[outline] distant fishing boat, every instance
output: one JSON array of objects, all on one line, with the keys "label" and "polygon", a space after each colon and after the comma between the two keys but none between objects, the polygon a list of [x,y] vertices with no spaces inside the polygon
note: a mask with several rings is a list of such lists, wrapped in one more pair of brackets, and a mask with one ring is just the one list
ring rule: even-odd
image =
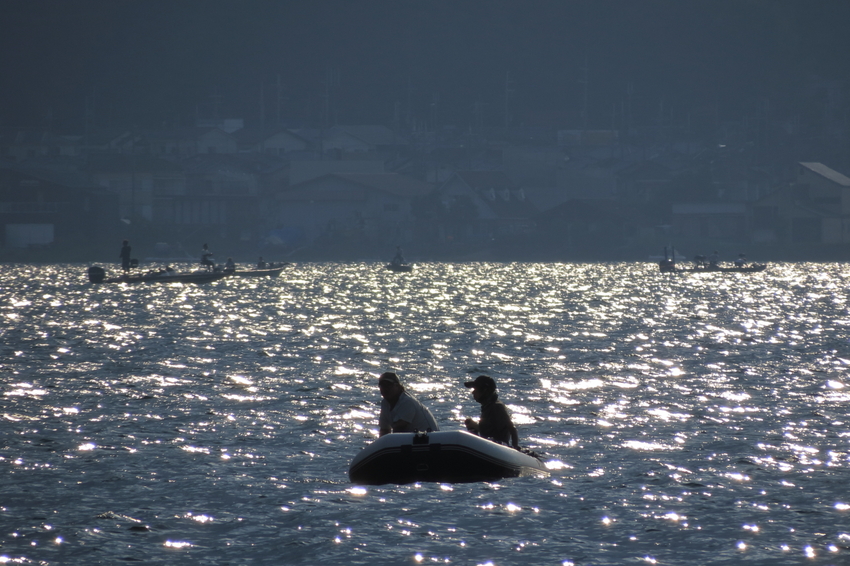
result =
[{"label": "distant fishing boat", "polygon": [[[698,265],[688,268],[677,268],[671,271],[686,273],[753,273],[765,271],[768,265],[764,264],[751,264],[744,266],[728,266],[706,265],[702,266]],[[662,272],[670,272],[663,269]]]},{"label": "distant fishing boat", "polygon": [[285,264],[275,267],[258,269],[242,270],[236,269],[234,270],[224,271],[225,275],[236,277],[278,277],[287,264]]},{"label": "distant fishing boat", "polygon": [[414,269],[414,265],[407,263],[399,264],[401,263],[390,263],[385,265],[385,269],[396,272],[412,272]]},{"label": "distant fishing boat", "polygon": [[180,272],[164,270],[144,272],[145,273],[126,274],[116,277],[107,278],[104,269],[98,266],[91,266],[87,272],[89,281],[94,284],[117,283],[133,284],[138,283],[171,283],[175,282],[203,284],[218,280],[229,275],[224,272],[220,272],[200,270],[191,272]]},{"label": "distant fishing boat", "polygon": [[762,272],[767,268],[767,264],[752,264],[737,263],[731,266],[722,266],[717,263],[706,261],[704,257],[700,256],[694,260],[694,265],[691,267],[678,267],[675,260],[676,254],[675,249],[672,249],[672,253],[668,256],[668,250],[665,246],[664,253],[664,258],[659,263],[659,270],[663,273],[751,273]]}]

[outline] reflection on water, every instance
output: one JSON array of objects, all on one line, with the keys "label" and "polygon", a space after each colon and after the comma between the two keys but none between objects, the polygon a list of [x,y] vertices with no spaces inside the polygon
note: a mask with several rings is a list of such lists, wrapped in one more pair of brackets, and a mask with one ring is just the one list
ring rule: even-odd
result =
[{"label": "reflection on water", "polygon": [[[384,272],[377,263],[296,265],[277,279],[227,279],[205,285],[89,285],[84,266],[7,266],[0,277],[3,444],[0,448],[0,561],[30,564],[107,564],[137,560],[146,564],[365,563],[556,564],[693,563],[844,563],[850,560],[850,498],[848,492],[848,347],[847,268],[841,264],[780,264],[761,274],[659,274],[653,264],[424,264],[411,274]],[[479,410],[461,383],[474,373],[492,374],[520,429],[521,442],[545,454],[555,475],[547,480],[522,478],[495,483],[362,487],[349,484],[346,470],[353,455],[376,436],[378,404],[376,377],[388,368],[398,371],[406,385],[428,404],[445,429],[456,427]]]}]

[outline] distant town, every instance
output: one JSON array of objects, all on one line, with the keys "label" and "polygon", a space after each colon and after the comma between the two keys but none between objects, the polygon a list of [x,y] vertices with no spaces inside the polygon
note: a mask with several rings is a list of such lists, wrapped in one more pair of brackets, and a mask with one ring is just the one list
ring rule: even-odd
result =
[{"label": "distant town", "polygon": [[712,136],[692,137],[686,124],[660,118],[650,132],[631,129],[564,129],[540,127],[393,127],[377,124],[335,125],[322,128],[252,127],[241,119],[200,119],[192,126],[155,131],[122,128],[65,135],[48,130],[7,129],[0,133],[0,261],[117,261],[122,239],[128,239],[140,261],[196,260],[206,242],[220,263],[230,256],[237,262],[330,260],[337,261],[388,260],[400,245],[409,259],[427,261],[648,261],[671,247],[686,258],[716,251],[727,262],[743,252],[754,261],[846,260],[850,255],[850,166],[846,110],[828,95],[814,114],[817,120],[775,119],[763,108],[742,122],[717,121]]}]

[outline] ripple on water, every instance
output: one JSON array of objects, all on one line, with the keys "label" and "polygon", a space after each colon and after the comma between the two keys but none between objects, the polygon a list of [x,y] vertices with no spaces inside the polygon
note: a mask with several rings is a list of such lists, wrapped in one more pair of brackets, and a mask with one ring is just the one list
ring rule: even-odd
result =
[{"label": "ripple on water", "polygon": [[[661,275],[653,264],[422,264],[412,274],[392,274],[371,263],[329,264],[295,265],[278,280],[229,279],[206,285],[93,286],[83,282],[84,266],[8,266],[0,276],[3,419],[0,555],[5,562],[60,564],[136,560],[151,564],[272,562],[307,563],[621,564],[625,562],[797,564],[804,560],[845,562],[850,544],[850,500],[845,498],[849,433],[847,269],[843,264],[779,264],[754,275]],[[388,368],[399,372],[409,389],[428,403],[444,428],[454,428],[478,410],[462,383],[470,374],[493,374],[527,445],[544,454],[555,472],[550,480],[523,478],[496,483],[362,487],[347,482],[347,463],[376,435],[378,399],[375,377]]]}]

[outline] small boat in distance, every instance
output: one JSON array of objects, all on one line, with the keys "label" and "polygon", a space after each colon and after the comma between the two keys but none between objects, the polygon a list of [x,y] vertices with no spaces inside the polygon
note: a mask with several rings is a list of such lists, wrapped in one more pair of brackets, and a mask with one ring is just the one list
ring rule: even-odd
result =
[{"label": "small boat in distance", "polygon": [[203,284],[221,279],[229,275],[224,272],[201,270],[190,272],[181,272],[162,270],[128,274],[124,274],[120,276],[107,278],[104,269],[98,266],[90,266],[87,273],[89,281],[94,284],[111,283],[149,283],[153,282],[162,283],[171,283],[175,282]]},{"label": "small boat in distance", "polygon": [[412,272],[414,268],[414,264],[404,263],[403,264],[397,263],[390,263],[385,265],[385,269],[396,272]]},{"label": "small boat in distance", "polygon": [[413,271],[413,264],[409,263],[405,260],[401,246],[397,246],[396,253],[390,263],[385,266],[385,269],[396,272],[409,272]]},{"label": "small boat in distance", "polygon": [[465,431],[452,431],[401,433],[386,434],[365,447],[351,462],[349,474],[351,482],[364,485],[403,484],[418,482],[432,482],[463,483],[485,481],[494,481],[505,478],[525,476],[548,476],[549,472],[543,462],[533,454],[491,441]]},{"label": "small boat in distance", "polygon": [[229,276],[246,278],[247,277],[278,277],[287,264],[289,263],[274,267],[258,269],[241,270],[237,269],[233,270],[225,270],[224,273]]},{"label": "small boat in distance", "polygon": [[726,267],[722,266],[712,266],[708,265],[704,266],[695,266],[691,268],[686,268],[678,269],[677,271],[685,273],[714,273],[718,272],[727,273],[752,273],[764,271],[768,266],[764,264],[752,264],[744,266],[730,266]]},{"label": "small boat in distance", "polygon": [[716,260],[708,261],[702,256],[697,256],[692,267],[682,268],[677,266],[675,262],[676,252],[673,247],[671,257],[668,256],[668,250],[665,246],[664,253],[664,259],[659,262],[659,270],[663,273],[751,273],[762,272],[767,268],[767,264],[757,264],[753,263],[747,264],[743,263],[743,256],[741,256],[741,261],[729,266],[722,266],[717,263]]}]

